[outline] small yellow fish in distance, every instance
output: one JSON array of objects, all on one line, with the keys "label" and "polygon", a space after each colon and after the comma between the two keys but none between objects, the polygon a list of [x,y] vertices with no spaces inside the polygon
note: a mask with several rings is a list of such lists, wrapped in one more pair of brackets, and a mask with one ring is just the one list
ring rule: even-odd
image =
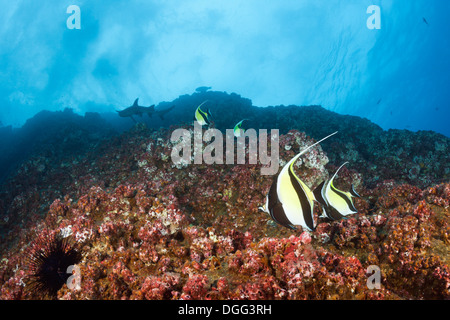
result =
[{"label": "small yellow fish in distance", "polygon": [[195,111],[194,118],[194,120],[198,122],[199,124],[203,126],[204,125],[209,126],[210,124],[209,116],[210,117],[211,117],[211,113],[209,109],[205,112],[200,108],[209,100],[206,100],[199,105]]},{"label": "small yellow fish in distance", "polygon": [[245,121],[249,119],[244,119],[240,121],[235,125],[233,130],[234,134],[235,137],[239,137],[243,135],[245,131],[246,130],[242,128],[242,124],[244,120]]},{"label": "small yellow fish in distance", "polygon": [[352,201],[352,197],[361,197],[354,189],[353,184],[351,187],[351,192],[346,192],[342,191],[336,188],[333,183],[334,179],[342,167],[349,162],[344,162],[338,169],[332,177],[326,181],[322,182],[313,192],[317,201],[322,204],[324,216],[330,219],[334,220],[338,220],[343,218],[351,214],[358,213]]},{"label": "small yellow fish in distance", "polygon": [[316,228],[314,221],[313,208],[315,198],[313,193],[305,183],[298,178],[293,169],[293,165],[297,159],[311,148],[338,132],[336,131],[304,149],[289,161],[275,178],[273,183],[266,198],[266,202],[262,209],[269,214],[274,221],[283,226],[293,229],[297,226],[301,226],[307,230],[312,231]]}]

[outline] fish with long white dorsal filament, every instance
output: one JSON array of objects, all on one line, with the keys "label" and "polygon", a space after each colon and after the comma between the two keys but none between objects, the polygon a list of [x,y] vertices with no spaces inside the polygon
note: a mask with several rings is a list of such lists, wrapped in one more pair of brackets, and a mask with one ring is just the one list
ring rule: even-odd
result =
[{"label": "fish with long white dorsal filament", "polygon": [[354,189],[353,184],[352,184],[350,192],[345,192],[338,189],[334,186],[333,182],[336,176],[342,167],[348,163],[347,161],[340,166],[331,178],[326,181],[324,181],[313,191],[315,198],[323,207],[323,215],[328,218],[334,220],[338,220],[343,218],[351,214],[358,213],[352,201],[352,197],[361,197]]},{"label": "fish with long white dorsal filament", "polygon": [[244,120],[245,121],[249,119],[244,119],[240,121],[234,126],[233,132],[235,137],[240,137],[244,135],[245,131],[245,130],[246,129],[242,128]]},{"label": "fish with long white dorsal filament", "polygon": [[301,226],[307,230],[312,232],[316,228],[313,215],[314,205],[314,194],[304,182],[300,180],[293,170],[293,165],[298,158],[313,147],[321,142],[337,133],[336,131],[304,149],[290,160],[282,169],[279,174],[275,177],[274,181],[266,197],[266,203],[262,209],[270,215],[273,220],[283,226],[293,229],[297,226]]},{"label": "fish with long white dorsal filament", "polygon": [[210,121],[211,113],[209,109],[206,112],[201,109],[201,108],[207,101],[207,100],[203,102],[196,108],[194,115],[194,120],[201,125],[209,126],[210,125]]}]

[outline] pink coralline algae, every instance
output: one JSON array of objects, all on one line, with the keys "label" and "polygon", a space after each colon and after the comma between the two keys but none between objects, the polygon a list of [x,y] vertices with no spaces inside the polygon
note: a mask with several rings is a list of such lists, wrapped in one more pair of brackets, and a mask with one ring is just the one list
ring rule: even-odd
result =
[{"label": "pink coralline algae", "polygon": [[[43,161],[27,162],[20,171],[33,173],[32,186],[2,200],[1,207],[11,209],[2,215],[2,223],[9,228],[2,236],[0,270],[0,299],[44,299],[49,297],[26,286],[30,271],[27,263],[33,243],[46,229],[53,234],[71,238],[77,245],[83,258],[77,263],[81,277],[78,290],[65,284],[57,292],[58,299],[393,299],[450,299],[450,211],[450,183],[444,183],[422,189],[413,185],[384,180],[370,188],[366,187],[357,163],[344,167],[335,182],[345,191],[353,183],[362,197],[354,200],[358,213],[336,222],[322,217],[320,206],[316,206],[315,217],[318,226],[314,232],[284,228],[273,222],[268,214],[260,210],[274,177],[260,175],[261,164],[232,165],[228,164],[174,166],[170,158],[173,144],[170,140],[170,130],[151,131],[138,124],[133,129],[96,147],[85,158],[64,166],[65,174],[42,170]],[[298,176],[312,189],[330,176],[341,163],[331,163],[326,147],[316,146],[293,167]],[[302,132],[292,130],[280,137],[280,166],[285,163],[303,148],[315,141]],[[367,286],[369,266],[375,266],[381,270],[379,288],[374,289]],[[45,189],[38,181],[49,183],[64,186],[58,193]],[[27,176],[20,173],[11,183],[23,184]]]}]

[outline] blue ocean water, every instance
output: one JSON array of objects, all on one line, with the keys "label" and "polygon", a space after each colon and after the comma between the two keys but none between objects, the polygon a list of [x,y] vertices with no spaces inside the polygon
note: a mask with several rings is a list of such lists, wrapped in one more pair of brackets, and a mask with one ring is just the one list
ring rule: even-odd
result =
[{"label": "blue ocean water", "polygon": [[[51,296],[63,299],[321,299],[449,299],[449,195],[450,167],[449,30],[447,23],[449,0],[161,0],[99,1],[74,0],[0,1],[0,288],[0,299],[40,299],[48,288]],[[238,123],[250,131],[248,152],[220,132]],[[260,128],[276,129],[268,140],[260,130],[257,143],[249,142]],[[205,146],[207,128],[215,128],[214,142]],[[312,233],[289,230],[292,224],[316,231]],[[269,155],[262,149],[270,144],[270,168],[262,166]],[[258,171],[250,163],[259,158]],[[219,164],[225,150],[225,165]],[[181,145],[183,157],[176,157]]]},{"label": "blue ocean water", "polygon": [[[258,0],[210,1],[97,1],[1,1],[0,24],[0,124],[18,127],[41,110],[63,110],[68,107],[81,114],[87,111],[109,112],[129,106],[137,96],[144,106],[172,100],[202,85],[212,86],[213,90],[234,92],[252,100],[253,104],[262,107],[273,105],[320,105],[332,111],[365,117],[386,129],[433,130],[450,136],[450,99],[448,89],[450,78],[450,30],[447,19],[450,2],[439,0],[363,0],[359,1],[317,0],[262,1]],[[378,26],[374,29],[368,27],[368,21]],[[379,14],[369,9],[379,7]]]}]

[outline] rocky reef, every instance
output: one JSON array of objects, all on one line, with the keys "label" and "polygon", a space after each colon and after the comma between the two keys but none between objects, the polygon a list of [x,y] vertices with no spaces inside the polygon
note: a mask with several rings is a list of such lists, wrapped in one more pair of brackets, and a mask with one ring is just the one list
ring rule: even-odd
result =
[{"label": "rocky reef", "polygon": [[203,93],[195,93],[191,95],[183,95],[171,102],[162,102],[157,107],[163,109],[175,105],[170,117],[163,121],[145,121],[149,128],[157,129],[161,126],[177,125],[181,122],[192,123],[192,109],[207,99],[207,105],[211,110],[215,127],[224,130],[228,128],[233,128],[237,121],[244,119],[250,119],[246,122],[247,128],[262,129],[278,128],[281,134],[285,134],[291,130],[305,132],[311,137],[318,140],[334,131],[339,131],[339,138],[322,142],[332,163],[341,163],[348,161],[358,166],[358,171],[363,175],[365,185],[372,187],[386,179],[393,179],[397,182],[409,184],[424,188],[432,184],[450,181],[450,155],[449,150],[450,146],[448,137],[431,131],[423,131],[413,132],[406,130],[391,129],[386,131],[370,121],[356,116],[343,115],[327,110],[320,106],[271,106],[262,108],[253,106],[251,100],[242,97],[234,93],[228,94],[224,92],[210,91]]},{"label": "rocky reef", "polygon": [[[450,223],[449,138],[430,132],[384,131],[367,120],[334,114],[320,107],[272,107],[260,110],[242,97],[209,91],[181,97],[172,103],[178,105],[166,128],[154,128],[140,123],[122,133],[89,135],[85,138],[77,125],[65,127],[64,138],[55,134],[36,148],[2,186],[0,196],[0,299],[332,299],[450,299]],[[206,98],[211,99],[216,128],[233,128],[236,118],[252,117],[253,128],[280,128],[280,166],[290,160],[301,148],[338,129],[339,134],[308,152],[295,166],[296,174],[312,189],[334,172],[344,160],[351,162],[341,170],[335,182],[341,189],[348,190],[353,183],[361,197],[354,202],[359,212],[345,220],[331,221],[320,217],[320,206],[315,206],[315,218],[319,227],[313,232],[287,229],[273,222],[268,214],[260,210],[274,177],[260,174],[261,164],[187,164],[177,167],[170,158],[175,143],[169,139],[173,130],[182,127],[192,133],[192,125],[183,117],[188,104],[192,110]],[[64,284],[53,296],[28,284],[36,272],[36,261],[30,263],[36,253],[49,250],[45,240],[59,238],[70,239],[82,257],[77,264],[77,285]],[[369,286],[373,267],[380,272],[378,287]],[[229,112],[223,115],[218,110],[226,106]]]}]

